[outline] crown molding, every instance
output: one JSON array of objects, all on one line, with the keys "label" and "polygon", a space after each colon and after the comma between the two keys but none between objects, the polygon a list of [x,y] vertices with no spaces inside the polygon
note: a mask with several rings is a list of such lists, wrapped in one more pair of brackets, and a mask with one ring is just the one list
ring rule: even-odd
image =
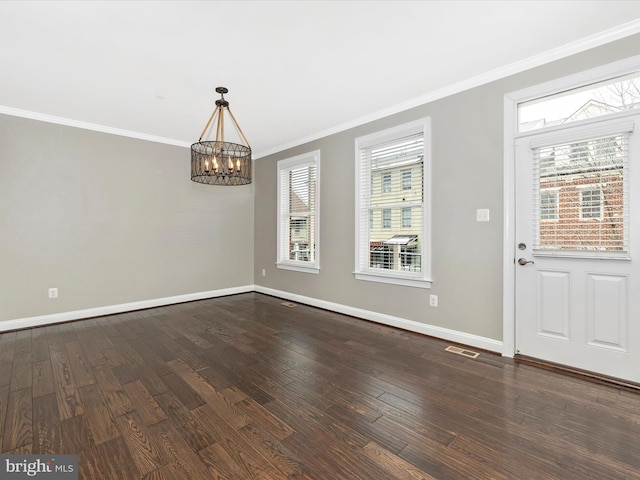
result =
[{"label": "crown molding", "polygon": [[[253,160],[264,157],[362,125],[398,113],[504,78],[596,47],[640,33],[640,18],[629,22],[522,60],[425,94],[402,103],[392,106],[284,144],[262,151],[254,151]],[[0,105],[0,114],[25,118],[110,134],[188,148],[189,142],[86,122]]]},{"label": "crown molding", "polygon": [[3,114],[56,124],[94,131],[115,135],[133,138],[152,142],[184,147],[191,147],[188,142],[143,133],[122,129],[86,122],[66,118],[52,115],[9,107],[0,105],[0,114]]},{"label": "crown molding", "polygon": [[618,26],[521,60],[417,97],[407,101],[319,132],[310,135],[267,150],[254,152],[254,159],[267,156],[359,126],[398,113],[492,82],[566,57],[622,39],[640,32],[640,18]]}]

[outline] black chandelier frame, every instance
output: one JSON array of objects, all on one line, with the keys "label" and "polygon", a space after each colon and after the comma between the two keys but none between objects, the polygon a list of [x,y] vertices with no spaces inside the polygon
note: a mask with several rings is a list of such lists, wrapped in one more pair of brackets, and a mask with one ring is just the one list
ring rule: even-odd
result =
[{"label": "black chandelier frame", "polygon": [[[216,107],[204,128],[197,143],[191,144],[191,180],[195,182],[212,185],[219,185],[230,186],[251,184],[252,178],[252,151],[246,138],[229,108],[229,102],[224,98],[224,94],[228,93],[228,89],[224,87],[217,87],[215,91],[222,96],[215,102]],[[225,129],[224,116],[225,110],[229,115],[236,130],[246,145],[225,141]],[[215,140],[202,140],[217,117]]]}]

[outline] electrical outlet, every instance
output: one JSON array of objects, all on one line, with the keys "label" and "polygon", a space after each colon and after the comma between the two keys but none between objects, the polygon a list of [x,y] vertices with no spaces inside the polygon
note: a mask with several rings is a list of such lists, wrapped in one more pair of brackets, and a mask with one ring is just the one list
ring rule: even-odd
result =
[{"label": "electrical outlet", "polygon": [[266,269],[263,268],[261,271],[262,276],[265,277],[266,275]]},{"label": "electrical outlet", "polygon": [[490,218],[490,210],[488,209],[477,209],[476,214],[476,218],[477,222],[489,222]]},{"label": "electrical outlet", "polygon": [[436,295],[430,295],[429,300],[429,305],[433,307],[437,307],[438,305],[438,296]]},{"label": "electrical outlet", "polygon": [[48,296],[50,299],[57,298],[58,298],[58,288],[49,288],[48,291]]}]

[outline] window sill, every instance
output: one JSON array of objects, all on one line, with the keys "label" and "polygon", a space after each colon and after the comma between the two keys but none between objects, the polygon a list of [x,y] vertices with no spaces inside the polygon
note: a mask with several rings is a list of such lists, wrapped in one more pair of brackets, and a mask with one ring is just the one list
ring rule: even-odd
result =
[{"label": "window sill", "polygon": [[319,267],[309,265],[288,263],[276,263],[277,268],[282,269],[301,272],[306,273],[317,274],[321,273]]},{"label": "window sill", "polygon": [[430,289],[432,285],[432,281],[427,279],[412,277],[395,276],[366,272],[354,272],[355,277],[357,280],[361,280],[382,283],[392,284],[417,288]]}]

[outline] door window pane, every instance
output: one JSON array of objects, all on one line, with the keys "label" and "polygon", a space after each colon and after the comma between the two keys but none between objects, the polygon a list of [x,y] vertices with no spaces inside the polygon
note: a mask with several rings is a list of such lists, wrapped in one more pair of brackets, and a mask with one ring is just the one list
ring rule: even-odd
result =
[{"label": "door window pane", "polygon": [[628,236],[628,168],[627,135],[600,137],[574,143],[555,144],[534,149],[534,173],[540,198],[534,209],[534,218],[536,229],[535,249],[544,251],[581,252],[595,255],[605,252],[628,252]]}]

